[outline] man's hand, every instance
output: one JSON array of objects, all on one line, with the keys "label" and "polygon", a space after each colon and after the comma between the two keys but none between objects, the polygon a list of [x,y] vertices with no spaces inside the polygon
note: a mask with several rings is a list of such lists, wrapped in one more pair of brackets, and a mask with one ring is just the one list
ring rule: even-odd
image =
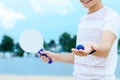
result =
[{"label": "man's hand", "polygon": [[55,53],[48,51],[44,51],[39,54],[45,54],[49,57],[43,56],[38,54],[38,55],[44,62],[48,63],[50,58],[52,59],[52,63],[53,62],[57,60],[56,55]]},{"label": "man's hand", "polygon": [[98,48],[98,46],[94,43],[88,43],[84,45],[85,49],[85,50],[80,49],[80,50],[73,48],[72,47],[72,52],[76,54],[74,55],[82,56],[86,56],[94,50],[97,50]]},{"label": "man's hand", "polygon": [[38,55],[44,62],[48,63],[50,58],[52,59],[52,62],[59,62],[72,63],[73,65],[74,61],[74,54],[72,53],[67,54],[69,53],[64,54],[66,53],[63,54],[55,53],[48,51],[44,51],[42,52],[41,53],[41,54],[45,54],[49,57],[39,55],[38,53]]}]

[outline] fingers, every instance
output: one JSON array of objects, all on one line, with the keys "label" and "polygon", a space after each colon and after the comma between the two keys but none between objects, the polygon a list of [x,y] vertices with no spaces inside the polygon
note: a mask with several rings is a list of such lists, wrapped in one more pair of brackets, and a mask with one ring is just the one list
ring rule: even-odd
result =
[{"label": "fingers", "polygon": [[50,56],[50,51],[41,51],[43,52],[39,52],[41,53],[37,55],[46,63],[48,63],[50,58],[49,54]]},{"label": "fingers", "polygon": [[45,56],[40,56],[41,59],[46,63],[48,63],[49,62],[49,58]]},{"label": "fingers", "polygon": [[83,51],[85,50],[79,50],[72,48],[72,52],[79,56],[87,56],[87,54]]},{"label": "fingers", "polygon": [[41,54],[47,54],[45,55],[49,56],[50,52],[51,51],[42,51]]},{"label": "fingers", "polygon": [[37,54],[39,55],[37,56],[42,57],[40,56],[50,57],[50,51],[43,51]]},{"label": "fingers", "polygon": [[79,53],[83,55],[81,56],[87,56],[87,53],[83,50],[79,50]]},{"label": "fingers", "polygon": [[56,59],[56,54],[52,52],[48,51],[42,51],[44,52],[40,52],[40,54],[38,54],[41,59],[45,62],[48,63],[54,62],[58,59]]}]

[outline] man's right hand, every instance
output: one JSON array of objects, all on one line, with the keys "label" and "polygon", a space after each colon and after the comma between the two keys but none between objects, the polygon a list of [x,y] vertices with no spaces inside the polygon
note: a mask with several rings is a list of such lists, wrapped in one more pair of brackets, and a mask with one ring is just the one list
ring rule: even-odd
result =
[{"label": "man's right hand", "polygon": [[46,63],[48,63],[50,58],[52,59],[52,63],[53,62],[57,61],[56,55],[58,55],[54,53],[49,51],[44,51],[39,54],[45,54],[49,57],[43,56],[38,54],[39,57]]}]

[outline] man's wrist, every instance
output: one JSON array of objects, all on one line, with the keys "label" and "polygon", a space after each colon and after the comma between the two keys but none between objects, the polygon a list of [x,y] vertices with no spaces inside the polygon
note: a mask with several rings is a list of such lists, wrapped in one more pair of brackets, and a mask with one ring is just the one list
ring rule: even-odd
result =
[{"label": "man's wrist", "polygon": [[92,50],[88,55],[94,54],[96,51],[97,50]]},{"label": "man's wrist", "polygon": [[91,45],[92,50],[91,51],[88,55],[94,54],[96,51],[93,47],[93,45]]}]

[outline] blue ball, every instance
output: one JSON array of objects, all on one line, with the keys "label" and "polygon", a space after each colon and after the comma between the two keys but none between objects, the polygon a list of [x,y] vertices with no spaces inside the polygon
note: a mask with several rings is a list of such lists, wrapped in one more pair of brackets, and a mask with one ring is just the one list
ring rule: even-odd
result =
[{"label": "blue ball", "polygon": [[77,45],[76,49],[80,50],[78,49],[80,49],[84,50],[84,46],[80,44],[78,45]]}]

